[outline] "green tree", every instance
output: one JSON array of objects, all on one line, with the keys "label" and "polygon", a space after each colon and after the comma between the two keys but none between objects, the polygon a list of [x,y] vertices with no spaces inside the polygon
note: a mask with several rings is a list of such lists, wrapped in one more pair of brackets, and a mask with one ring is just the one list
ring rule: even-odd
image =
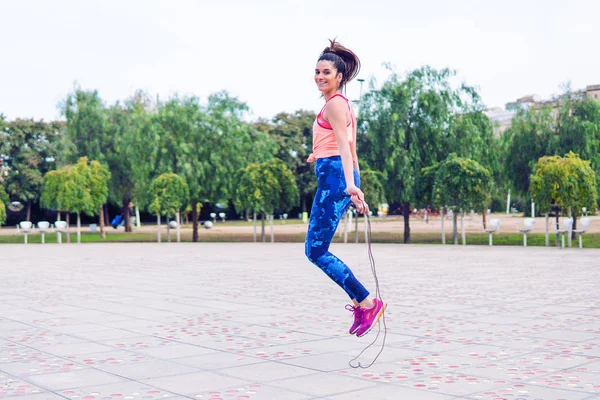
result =
[{"label": "green tree", "polygon": [[105,106],[97,90],[84,90],[76,84],[73,92],[69,93],[65,99],[59,106],[60,110],[66,121],[63,149],[59,164],[63,165],[76,162],[82,156],[105,163],[106,150],[111,141],[106,131],[106,121]]},{"label": "green tree", "polygon": [[437,165],[424,169],[424,174],[432,174],[434,178],[431,198],[434,205],[441,207],[448,205],[453,208],[453,242],[457,244],[457,217],[459,209],[466,210],[471,210],[471,209],[482,210],[488,205],[493,184],[492,177],[489,171],[477,162],[471,159],[458,157],[454,152],[443,161]]},{"label": "green tree", "polygon": [[[106,107],[97,90],[84,90],[76,84],[72,91],[59,106],[61,113],[66,118],[64,138],[61,143],[61,151],[57,161],[59,166],[74,164],[82,157],[87,157],[91,160],[96,160],[109,167],[109,171],[114,172],[114,167],[108,163],[107,157],[114,156],[114,149],[113,144],[116,136],[110,134],[107,124],[107,112]],[[99,210],[99,224],[102,235],[104,235],[105,218],[103,205]],[[116,178],[119,174],[113,174]]]},{"label": "green tree", "polygon": [[264,161],[272,157],[273,147],[267,134],[252,128],[243,118],[248,109],[247,105],[223,91],[209,96],[207,107],[201,107],[197,98],[185,98],[175,97],[165,103],[160,103],[156,118],[160,140],[160,152],[157,157],[155,171],[179,173],[190,186],[190,197],[193,225],[193,241],[198,241],[198,203],[218,203],[232,198],[236,172],[250,162]]},{"label": "green tree", "polygon": [[42,121],[18,119],[7,124],[5,128],[6,140],[0,150],[4,156],[4,161],[7,173],[5,178],[7,191],[11,198],[21,200],[27,203],[27,211],[26,220],[31,220],[31,204],[39,200],[44,173],[55,167],[54,158],[56,154],[56,142],[61,134],[61,122],[46,123]]},{"label": "green tree", "polygon": [[592,99],[586,98],[578,98],[572,92],[567,92],[563,97],[562,104],[559,109],[559,114],[557,120],[558,138],[552,144],[552,152],[549,154],[561,155],[573,152],[583,159],[590,161],[590,167],[596,172],[596,186],[600,188],[600,103]]},{"label": "green tree", "polygon": [[298,186],[301,199],[301,208],[302,212],[308,211],[307,199],[314,195],[318,184],[314,178],[314,169],[312,165],[308,164],[306,160],[312,151],[312,128],[316,115],[312,112],[302,110],[298,110],[292,114],[288,113],[280,113],[274,116],[269,125],[268,131],[272,139],[277,143],[278,149],[274,156],[283,161],[290,170],[293,171]]},{"label": "green tree", "polygon": [[[438,70],[425,66],[409,73],[404,79],[394,72],[379,90],[375,90],[372,82],[370,92],[363,96],[361,107],[360,131],[358,135],[359,156],[370,168],[384,173],[384,183],[386,196],[391,203],[401,203],[404,220],[404,242],[410,242],[410,226],[409,221],[411,204],[422,204],[428,197],[426,182],[422,175],[422,169],[444,160],[455,141],[456,127],[461,120],[459,116],[482,110],[476,90],[465,85],[456,88],[451,83],[456,74],[453,70],[446,69]],[[470,135],[480,122],[471,118],[470,127]],[[477,144],[473,142],[471,149],[477,148]],[[471,138],[465,135],[465,140]]]},{"label": "green tree", "polygon": [[67,233],[66,231],[67,243],[70,243],[70,233],[68,232],[69,222],[69,213],[75,203],[84,195],[82,182],[81,182],[73,176],[73,168],[69,164],[58,169],[48,172],[44,177],[41,198],[41,206],[45,208],[57,209],[60,215],[60,211],[66,211]]},{"label": "green tree", "polygon": [[179,211],[185,208],[189,201],[189,187],[184,178],[174,173],[164,173],[153,180],[150,189],[153,197],[149,207],[149,211],[157,215],[157,224],[158,228],[157,237],[158,242],[160,242],[160,225],[161,223],[160,216],[164,214],[167,218],[167,228],[169,233],[170,231],[168,220],[170,216],[175,216],[177,223],[177,238],[179,242],[180,222]]},{"label": "green tree", "polygon": [[106,150],[106,162],[111,172],[110,189],[110,202],[120,205],[125,219],[124,225],[127,232],[131,232],[131,225],[129,217],[129,205],[133,201],[138,208],[143,208],[150,202],[149,185],[153,178],[157,176],[155,165],[160,149],[157,128],[154,120],[155,112],[148,95],[141,91],[137,91],[134,95],[122,103],[118,102],[106,110],[106,135],[110,140]]},{"label": "green tree", "polygon": [[546,156],[539,159],[530,178],[531,184],[530,188],[532,196],[540,210],[550,211],[554,207],[563,212],[569,209],[574,220],[573,228],[576,229],[576,220],[584,207],[590,210],[595,210],[598,196],[596,180],[596,174],[590,166],[591,162],[580,158],[570,151],[565,157],[555,156]]},{"label": "green tree", "polygon": [[517,195],[526,195],[529,191],[529,177],[535,164],[539,158],[552,152],[552,147],[551,143],[556,131],[556,124],[553,116],[551,107],[544,107],[539,109],[535,108],[531,108],[527,110],[521,110],[512,121],[511,126],[505,133],[508,138],[508,146],[506,151],[505,164],[506,174],[510,179],[511,185]]},{"label": "green tree", "polygon": [[238,211],[246,209],[250,209],[255,213],[260,213],[262,216],[262,241],[264,241],[264,216],[273,214],[276,209],[286,210],[297,204],[299,194],[293,173],[287,167],[284,162],[278,159],[273,159],[269,161],[261,163],[252,163],[238,173],[237,185],[235,193],[235,206]]}]

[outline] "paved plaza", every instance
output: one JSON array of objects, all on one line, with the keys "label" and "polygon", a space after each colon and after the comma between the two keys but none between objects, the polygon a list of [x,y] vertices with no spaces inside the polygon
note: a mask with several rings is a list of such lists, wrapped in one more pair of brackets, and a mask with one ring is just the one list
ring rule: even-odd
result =
[{"label": "paved plaza", "polygon": [[[347,334],[352,314],[343,308],[348,301],[344,293],[304,257],[303,244],[164,244],[0,245],[0,399],[152,400],[182,398],[209,400],[399,399],[432,400],[457,399],[600,399],[600,254],[599,250],[478,246],[372,245],[384,300],[389,303],[386,319],[388,330],[384,352],[370,369],[352,369],[347,363],[378,335],[376,329],[361,339]],[[331,250],[347,262],[370,290],[374,288],[365,245],[334,244]],[[366,365],[379,350],[383,334],[361,359]]]}]

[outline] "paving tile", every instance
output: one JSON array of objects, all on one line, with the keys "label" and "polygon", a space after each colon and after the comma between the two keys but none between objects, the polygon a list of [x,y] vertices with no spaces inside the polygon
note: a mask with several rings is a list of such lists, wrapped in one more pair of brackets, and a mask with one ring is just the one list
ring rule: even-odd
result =
[{"label": "paving tile", "polygon": [[57,394],[49,392],[43,392],[43,393],[27,395],[18,395],[20,396],[10,398],[10,399],[27,400],[65,400],[66,398]]},{"label": "paving tile", "polygon": [[505,399],[532,400],[536,399],[547,400],[578,400],[587,399],[589,394],[582,393],[554,388],[541,387],[533,385],[521,384],[517,384],[495,389],[487,390],[483,392],[473,394],[465,398],[474,399],[483,399],[488,400]]},{"label": "paving tile", "polygon": [[253,382],[262,382],[267,383],[284,379],[309,375],[316,375],[317,371],[293,365],[288,365],[277,362],[267,361],[259,364],[255,364],[222,369],[219,370],[218,373]]},{"label": "paving tile", "polygon": [[189,395],[193,398],[198,399],[223,399],[258,400],[271,400],[275,399],[296,400],[310,400],[314,398],[308,395],[273,387],[263,384],[252,384],[248,385],[237,386],[220,390],[214,391],[195,392]]},{"label": "paving tile", "polygon": [[54,372],[76,371],[87,368],[86,366],[75,363],[65,358],[51,357],[53,356],[47,357],[40,356],[35,358],[35,359],[23,362],[11,362],[2,364],[0,368],[4,371],[14,376],[23,377]]},{"label": "paving tile", "polygon": [[164,377],[145,379],[139,381],[148,385],[183,395],[195,395],[207,391],[211,392],[218,391],[235,386],[249,385],[250,381],[235,378],[206,371],[195,373]]},{"label": "paving tile", "polygon": [[91,385],[85,382],[81,382],[81,386],[69,389],[56,391],[57,394],[63,396],[68,399],[81,400],[125,400],[159,400],[165,398],[172,400],[181,398],[177,395],[172,393],[137,381],[122,381],[117,383],[97,385]]},{"label": "paving tile", "polygon": [[273,386],[314,396],[329,396],[346,392],[372,387],[377,384],[364,380],[357,379],[333,373],[327,374],[318,374],[272,382],[269,386]]},{"label": "paving tile", "polygon": [[66,344],[43,346],[39,347],[40,351],[59,356],[66,356],[90,353],[108,351],[114,350],[114,348],[97,343],[93,342],[87,342],[83,341],[85,342],[81,342],[70,344]]},{"label": "paving tile", "polygon": [[13,396],[28,396],[42,394],[47,394],[47,391],[42,388],[32,384],[29,382],[13,376],[6,373],[4,371],[0,371],[0,398],[8,397]]},{"label": "paving tile", "polygon": [[398,385],[414,389],[424,390],[429,392],[460,396],[468,395],[480,391],[487,391],[504,386],[508,383],[500,379],[486,378],[463,374],[442,373],[433,375],[416,378],[397,383]]},{"label": "paving tile", "polygon": [[189,356],[193,356],[211,354],[215,353],[214,349],[185,344],[169,344],[171,345],[148,348],[136,348],[134,352],[151,357],[168,359],[179,358]]},{"label": "paving tile", "polygon": [[399,399],[432,400],[456,400],[456,397],[443,394],[429,392],[403,387],[398,387],[390,385],[385,386],[359,390],[337,395],[329,396],[328,399],[333,400],[354,400],[358,399],[381,400]]},{"label": "paving tile", "polygon": [[124,378],[101,371],[90,368],[65,372],[30,375],[27,379],[35,384],[54,391],[78,387],[83,384],[92,385],[98,385],[109,384],[123,381]]}]

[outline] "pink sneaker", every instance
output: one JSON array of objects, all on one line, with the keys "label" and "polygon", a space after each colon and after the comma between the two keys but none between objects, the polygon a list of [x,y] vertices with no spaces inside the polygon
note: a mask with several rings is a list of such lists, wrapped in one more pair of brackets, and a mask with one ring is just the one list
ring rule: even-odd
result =
[{"label": "pink sneaker", "polygon": [[362,320],[360,326],[356,332],[356,337],[361,337],[367,334],[377,323],[383,314],[387,305],[380,300],[376,298],[373,299],[374,307],[367,309],[363,309],[362,316]]},{"label": "pink sneaker", "polygon": [[349,330],[350,335],[351,334],[355,334],[358,329],[360,326],[362,321],[362,317],[364,310],[364,309],[360,307],[356,307],[349,304],[347,304],[345,308],[349,311],[353,312],[354,320],[354,321]]}]

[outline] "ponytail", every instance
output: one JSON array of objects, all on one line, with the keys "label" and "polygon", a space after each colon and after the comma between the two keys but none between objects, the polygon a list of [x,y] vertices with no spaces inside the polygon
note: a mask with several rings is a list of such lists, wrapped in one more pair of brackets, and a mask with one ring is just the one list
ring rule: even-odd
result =
[{"label": "ponytail", "polygon": [[342,74],[342,79],[340,83],[340,90],[344,89],[344,86],[356,77],[360,70],[360,61],[356,54],[342,45],[334,39],[335,40],[330,40],[330,45],[324,49],[319,58],[318,61],[325,60],[333,63],[338,72]]}]

